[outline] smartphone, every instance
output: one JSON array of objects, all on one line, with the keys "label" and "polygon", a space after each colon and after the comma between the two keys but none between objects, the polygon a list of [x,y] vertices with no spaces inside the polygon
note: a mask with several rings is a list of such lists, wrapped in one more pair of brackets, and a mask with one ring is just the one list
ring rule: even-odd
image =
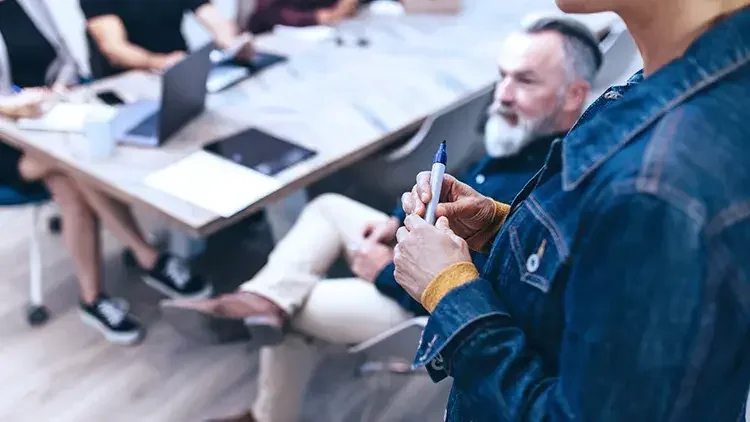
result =
[{"label": "smartphone", "polygon": [[107,91],[103,91],[96,94],[97,97],[106,104],[112,106],[121,105],[126,102],[117,94],[113,91],[109,90]]}]

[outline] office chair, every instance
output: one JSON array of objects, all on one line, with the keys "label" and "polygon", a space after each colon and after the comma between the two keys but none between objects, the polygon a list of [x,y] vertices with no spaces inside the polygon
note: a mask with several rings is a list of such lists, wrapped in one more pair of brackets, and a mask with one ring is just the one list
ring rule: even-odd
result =
[{"label": "office chair", "polygon": [[351,186],[356,186],[359,193],[367,192],[367,203],[371,202],[392,204],[393,198],[397,198],[402,193],[412,188],[416,175],[421,171],[430,169],[437,147],[442,140],[447,141],[448,151],[447,171],[455,173],[479,159],[484,154],[483,130],[478,123],[493,98],[494,84],[484,88],[465,99],[436,113],[425,120],[415,135],[394,147],[387,148],[376,155],[346,170],[346,178]]},{"label": "office chair", "polygon": [[[49,319],[49,312],[43,303],[42,280],[42,262],[37,227],[38,218],[40,209],[51,199],[45,192],[25,193],[7,186],[0,186],[0,206],[31,206],[30,246],[29,250],[30,294],[30,302],[26,310],[27,321],[32,326],[41,326]],[[48,230],[54,234],[59,234],[62,228],[59,217],[53,217],[48,222]]]}]

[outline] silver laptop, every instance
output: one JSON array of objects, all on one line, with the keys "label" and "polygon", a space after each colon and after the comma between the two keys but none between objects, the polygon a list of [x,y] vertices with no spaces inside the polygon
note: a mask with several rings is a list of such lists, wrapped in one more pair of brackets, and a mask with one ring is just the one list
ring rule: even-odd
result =
[{"label": "silver laptop", "polygon": [[214,45],[210,44],[189,55],[184,59],[170,68],[162,77],[161,101],[143,100],[122,107],[116,120],[116,129],[118,141],[123,144],[154,147],[159,146],[188,123],[203,112],[205,108],[206,91],[206,82],[212,66],[210,55]]}]

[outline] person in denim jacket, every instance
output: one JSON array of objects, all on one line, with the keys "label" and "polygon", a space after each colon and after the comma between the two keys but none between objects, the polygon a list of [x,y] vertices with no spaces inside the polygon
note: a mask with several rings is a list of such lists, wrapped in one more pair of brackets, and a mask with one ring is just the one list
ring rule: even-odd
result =
[{"label": "person in denim jacket", "polygon": [[[623,18],[641,51],[645,66],[623,86],[612,87],[586,111],[564,140],[554,143],[545,165],[510,205],[496,203],[446,175],[435,227],[421,219],[429,198],[429,174],[419,174],[415,188],[403,196],[404,209],[409,215],[396,237],[395,276],[398,282],[431,313],[415,358],[414,366],[425,366],[435,382],[451,376],[453,385],[446,412],[447,421],[642,421],[742,421],[750,378],[750,232],[750,103],[750,1],[746,0],[556,0],[565,12],[615,11]],[[470,264],[470,250],[490,252],[488,262],[482,269]]]}]

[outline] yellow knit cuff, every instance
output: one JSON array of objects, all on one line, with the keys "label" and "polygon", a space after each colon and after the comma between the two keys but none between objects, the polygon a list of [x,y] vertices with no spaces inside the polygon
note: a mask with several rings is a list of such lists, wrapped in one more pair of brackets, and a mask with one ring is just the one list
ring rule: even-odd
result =
[{"label": "yellow knit cuff", "polygon": [[495,206],[493,215],[490,220],[490,224],[485,231],[484,229],[466,240],[470,248],[476,252],[485,253],[489,251],[492,241],[503,225],[510,211],[510,206],[506,204],[495,201],[493,201]]},{"label": "yellow knit cuff", "polygon": [[428,285],[421,297],[421,302],[427,311],[431,312],[436,308],[439,301],[453,289],[479,277],[479,272],[472,262],[460,262],[449,267],[438,274]]}]

